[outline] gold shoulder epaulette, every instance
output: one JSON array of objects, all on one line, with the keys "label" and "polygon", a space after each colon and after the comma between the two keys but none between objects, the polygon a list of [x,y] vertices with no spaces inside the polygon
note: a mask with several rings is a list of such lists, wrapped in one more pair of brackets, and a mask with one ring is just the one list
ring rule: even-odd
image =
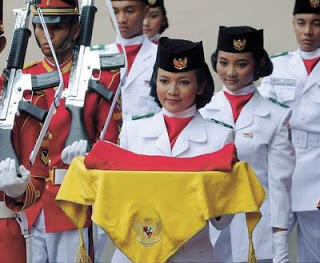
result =
[{"label": "gold shoulder epaulette", "polygon": [[207,118],[206,120],[210,122],[214,122],[215,123],[231,129],[233,129],[233,126],[230,125],[224,122],[217,120],[213,118]]},{"label": "gold shoulder epaulette", "polygon": [[270,100],[271,102],[280,106],[284,108],[289,108],[289,106],[276,100],[273,98],[269,98],[269,102]]},{"label": "gold shoulder epaulette", "polygon": [[132,120],[137,120],[142,119],[149,118],[153,116],[154,116],[155,113],[153,112],[148,112],[150,113],[139,115],[134,115],[130,118],[132,118]]},{"label": "gold shoulder epaulette", "polygon": [[117,69],[113,69],[109,71],[112,73],[117,73],[121,70],[118,68]]},{"label": "gold shoulder epaulette", "polygon": [[283,52],[277,53],[273,55],[270,56],[270,58],[274,58],[286,55],[290,52],[286,51],[285,51]]},{"label": "gold shoulder epaulette", "polygon": [[24,63],[23,69],[29,68],[37,64],[39,62],[35,60],[30,62],[29,62],[25,64]]}]

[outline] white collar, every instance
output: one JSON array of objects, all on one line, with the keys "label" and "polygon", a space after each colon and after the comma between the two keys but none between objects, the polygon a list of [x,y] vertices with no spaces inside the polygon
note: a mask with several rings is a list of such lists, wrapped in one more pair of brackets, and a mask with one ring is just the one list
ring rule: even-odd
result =
[{"label": "white collar", "polygon": [[154,36],[148,39],[151,41],[157,41],[161,38],[161,34],[157,33],[159,34],[157,34]]},{"label": "white collar", "polygon": [[242,89],[236,91],[232,91],[228,90],[225,86],[223,86],[223,90],[232,95],[238,96],[243,95],[245,95],[255,92],[257,88],[256,87],[255,83],[252,83],[246,86],[247,87],[241,88]]},{"label": "white collar", "polygon": [[[129,39],[126,39],[122,38],[121,40],[124,46],[138,45],[143,43],[145,38],[145,36],[144,35],[140,35]],[[116,43],[119,44],[120,44],[120,40],[118,36],[116,38]]]},{"label": "white collar", "polygon": [[298,51],[300,55],[303,58],[301,59],[305,59],[309,60],[317,57],[320,57],[320,48],[319,48],[315,50],[310,52],[302,51],[300,48]]},{"label": "white collar", "polygon": [[177,113],[172,113],[168,111],[163,107],[162,106],[162,111],[163,115],[165,115],[169,117],[182,118],[193,117],[195,116],[197,111],[196,104],[194,104],[194,105],[188,108],[181,112]]}]

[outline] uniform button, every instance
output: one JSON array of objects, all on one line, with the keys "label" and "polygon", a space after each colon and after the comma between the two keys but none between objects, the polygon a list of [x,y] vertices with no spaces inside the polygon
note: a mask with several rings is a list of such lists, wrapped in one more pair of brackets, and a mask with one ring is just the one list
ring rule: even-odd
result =
[{"label": "uniform button", "polygon": [[49,185],[47,183],[45,187],[48,191],[49,188]]},{"label": "uniform button", "polygon": [[50,133],[48,133],[48,139],[51,140],[53,139],[53,135]]}]

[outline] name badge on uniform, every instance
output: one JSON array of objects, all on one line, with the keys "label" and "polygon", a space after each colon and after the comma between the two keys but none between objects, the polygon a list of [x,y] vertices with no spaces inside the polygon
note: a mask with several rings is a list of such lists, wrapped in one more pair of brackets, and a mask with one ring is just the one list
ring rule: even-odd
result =
[{"label": "name badge on uniform", "polygon": [[246,138],[253,139],[253,133],[243,133],[243,137]]},{"label": "name badge on uniform", "polygon": [[278,78],[271,78],[271,84],[273,85],[290,86],[295,86],[297,81],[296,79],[292,79]]}]

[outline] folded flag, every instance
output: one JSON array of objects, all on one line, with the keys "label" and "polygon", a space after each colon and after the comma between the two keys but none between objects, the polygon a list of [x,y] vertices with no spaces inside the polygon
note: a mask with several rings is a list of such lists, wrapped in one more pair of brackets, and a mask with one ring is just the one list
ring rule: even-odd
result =
[{"label": "folded flag", "polygon": [[[86,158],[80,157],[74,159],[70,166],[56,199],[58,204],[77,228],[82,229],[86,220],[88,207],[93,206],[92,220],[107,232],[117,247],[122,251],[135,263],[161,263],[166,261],[193,236],[206,226],[208,219],[230,214],[246,213],[250,247],[247,258],[250,263],[255,262],[255,254],[252,241],[252,232],[261,217],[259,210],[265,198],[265,191],[252,169],[247,163],[238,162],[232,167],[235,148],[232,144],[225,147],[218,155],[217,161],[219,165],[215,167],[211,154],[188,158],[160,158],[160,164],[157,157],[151,156],[136,155],[109,143],[97,143],[92,151]],[[194,170],[189,163],[196,160],[196,166],[210,171],[165,171],[176,167],[175,161],[180,168]],[[218,167],[227,170],[232,168],[231,172],[212,171]],[[80,255],[84,256],[84,245],[81,241]],[[134,171],[118,170],[120,169],[130,169]],[[152,168],[159,171],[148,171]],[[92,166],[97,169],[87,169]],[[145,168],[147,171],[138,171]],[[103,170],[107,168],[112,170]]]},{"label": "folded flag", "polygon": [[221,150],[214,152],[197,156],[195,157],[183,158],[160,156],[154,156],[139,154],[123,149],[112,143],[105,141],[99,141],[94,146],[90,153],[86,157],[84,162],[87,169],[113,170],[132,171],[219,171],[228,172],[232,171],[232,167],[236,159],[236,146],[232,143],[225,145]]}]

